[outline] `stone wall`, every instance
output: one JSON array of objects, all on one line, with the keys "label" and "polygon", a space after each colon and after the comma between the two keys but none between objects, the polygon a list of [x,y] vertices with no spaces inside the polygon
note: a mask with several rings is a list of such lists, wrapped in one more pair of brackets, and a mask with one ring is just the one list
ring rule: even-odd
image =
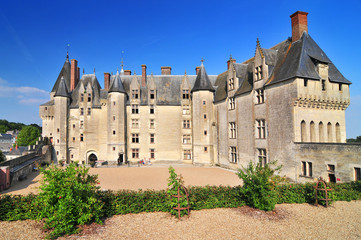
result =
[{"label": "stone wall", "polygon": [[[296,169],[297,177],[297,181],[302,182],[310,181],[321,176],[328,181],[328,165],[335,165],[335,176],[338,182],[347,182],[355,180],[355,167],[361,168],[361,144],[352,143],[295,143],[294,148],[297,167]],[[302,177],[301,161],[312,163],[312,177]]]}]

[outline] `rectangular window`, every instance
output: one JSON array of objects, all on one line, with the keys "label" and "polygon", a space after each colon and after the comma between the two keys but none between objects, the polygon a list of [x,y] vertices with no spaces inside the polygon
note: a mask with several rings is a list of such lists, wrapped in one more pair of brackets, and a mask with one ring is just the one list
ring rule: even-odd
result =
[{"label": "rectangular window", "polygon": [[234,97],[230,97],[232,98],[229,98],[229,110],[234,110],[235,108],[235,101]]},{"label": "rectangular window", "polygon": [[234,139],[237,137],[236,128],[236,123],[234,122],[230,122],[229,125],[229,138]]},{"label": "rectangular window", "polygon": [[132,104],[132,114],[138,114],[139,112],[139,105],[135,104]]},{"label": "rectangular window", "polygon": [[230,162],[235,163],[239,162],[237,160],[237,151],[236,147],[230,147]]},{"label": "rectangular window", "polygon": [[188,105],[183,105],[183,115],[189,115],[190,113],[190,106]]},{"label": "rectangular window", "polygon": [[80,100],[80,102],[83,102],[84,100],[84,95],[85,94],[81,93]]},{"label": "rectangular window", "polygon": [[322,91],[326,91],[326,80],[322,80],[322,84],[321,82],[322,86]]},{"label": "rectangular window", "polygon": [[189,89],[183,89],[182,93],[183,91],[182,98],[185,99],[189,99]]},{"label": "rectangular window", "polygon": [[154,99],[155,97],[155,90],[150,90],[150,99]]},{"label": "rectangular window", "polygon": [[150,144],[155,143],[155,134],[151,133],[153,134],[150,134],[150,143],[152,143]]},{"label": "rectangular window", "polygon": [[342,91],[342,84],[339,84],[339,91]]},{"label": "rectangular window", "polygon": [[256,95],[256,100],[257,104],[260,104],[264,103],[264,90],[262,89],[258,89],[255,91]]},{"label": "rectangular window", "polygon": [[116,116],[113,116],[113,120],[114,122],[116,118],[114,117]]},{"label": "rectangular window", "polygon": [[263,77],[262,65],[255,68],[255,80],[257,81],[262,79]]},{"label": "rectangular window", "polygon": [[84,115],[84,109],[82,108],[80,108],[80,114],[81,116]]},{"label": "rectangular window", "polygon": [[88,102],[91,102],[91,94],[89,92],[88,97]]},{"label": "rectangular window", "polygon": [[232,78],[228,80],[228,89],[229,91],[234,90],[234,78]]},{"label": "rectangular window", "polygon": [[133,119],[131,120],[132,122],[132,128],[134,129],[138,129],[139,127],[139,119]]},{"label": "rectangular window", "polygon": [[75,124],[73,124],[73,130],[75,128]]},{"label": "rectangular window", "polygon": [[80,134],[80,141],[83,141],[84,139],[84,138],[83,134]]},{"label": "rectangular window", "polygon": [[150,149],[150,159],[155,159],[155,149]]},{"label": "rectangular window", "polygon": [[203,105],[206,105],[206,100],[204,100],[202,101]]},{"label": "rectangular window", "polygon": [[301,164],[301,176],[312,177],[312,162],[308,162],[302,161]]},{"label": "rectangular window", "polygon": [[304,87],[307,87],[308,83],[308,79],[304,79]]},{"label": "rectangular window", "polygon": [[57,130],[58,134],[60,131],[60,129],[58,127]]},{"label": "rectangular window", "polygon": [[117,149],[114,147],[112,147],[112,150],[115,151]]},{"label": "rectangular window", "polygon": [[355,181],[361,181],[361,168],[354,167],[356,168],[354,168],[355,172]]},{"label": "rectangular window", "polygon": [[88,108],[87,113],[89,115],[91,115],[91,108]]},{"label": "rectangular window", "polygon": [[116,135],[116,131],[114,129],[113,131],[113,135]]},{"label": "rectangular window", "polygon": [[132,158],[137,159],[139,159],[139,149],[132,149]]},{"label": "rectangular window", "polygon": [[191,144],[191,135],[183,135],[183,141],[182,139],[183,144]]},{"label": "rectangular window", "polygon": [[183,128],[186,129],[190,129],[190,120],[183,120]]},{"label": "rectangular window", "polygon": [[204,114],[203,117],[205,121],[207,118],[207,114]]},{"label": "rectangular window", "polygon": [[329,182],[333,182],[336,183],[335,169],[335,165],[329,164],[327,166],[328,176],[328,180]]},{"label": "rectangular window", "polygon": [[73,143],[75,141],[75,137],[73,137],[72,139]]},{"label": "rectangular window", "polygon": [[155,127],[155,123],[154,119],[150,119],[150,129],[154,129]]},{"label": "rectangular window", "polygon": [[132,143],[139,143],[139,134],[132,134]]},{"label": "rectangular window", "polygon": [[83,129],[84,125],[84,121],[80,121],[80,129]]},{"label": "rectangular window", "polygon": [[265,124],[265,120],[256,120],[256,138],[261,139],[265,139],[266,137]]},{"label": "rectangular window", "polygon": [[139,93],[138,95],[139,90],[137,89],[133,89],[132,92],[132,99],[138,99],[139,97]]},{"label": "rectangular window", "polygon": [[183,152],[184,156],[184,160],[191,160],[191,150],[189,150],[185,149]]},{"label": "rectangular window", "polygon": [[207,152],[208,150],[208,148],[206,147],[204,147],[204,152]]},{"label": "rectangular window", "polygon": [[263,165],[263,167],[267,164],[267,160],[266,149],[257,149],[258,151],[258,158],[261,164],[262,167]]},{"label": "rectangular window", "polygon": [[155,110],[154,105],[150,105],[150,114],[154,114]]},{"label": "rectangular window", "polygon": [[207,130],[204,130],[204,134],[206,137],[207,133]]}]

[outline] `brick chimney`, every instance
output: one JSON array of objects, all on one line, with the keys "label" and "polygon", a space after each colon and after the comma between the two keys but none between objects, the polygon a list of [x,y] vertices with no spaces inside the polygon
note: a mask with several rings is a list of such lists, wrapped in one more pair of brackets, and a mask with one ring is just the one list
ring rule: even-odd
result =
[{"label": "brick chimney", "polygon": [[163,66],[161,68],[161,75],[171,75],[171,70],[172,68],[171,67]]},{"label": "brick chimney", "polygon": [[73,91],[75,88],[77,83],[78,73],[77,60],[73,59],[71,61],[71,66],[70,83],[70,91]]},{"label": "brick chimney", "polygon": [[109,91],[110,77],[110,73],[104,73],[104,90]]},{"label": "brick chimney", "polygon": [[302,34],[305,30],[308,34],[308,30],[307,17],[308,13],[306,12],[298,11],[296,12],[290,16],[291,20],[292,28],[292,42],[294,42],[300,39],[302,35]]},{"label": "brick chimney", "polygon": [[145,87],[146,86],[147,78],[146,70],[147,68],[145,64],[143,64],[141,65],[142,69],[142,87]]},{"label": "brick chimney", "polygon": [[77,70],[77,81],[75,87],[77,85],[80,79],[80,67],[78,67]]},{"label": "brick chimney", "polygon": [[131,75],[131,70],[124,70],[124,75]]},{"label": "brick chimney", "polygon": [[197,76],[200,69],[200,67],[198,65],[195,69],[196,70],[196,74]]},{"label": "brick chimney", "polygon": [[227,62],[227,70],[228,70],[231,62],[234,63],[236,62],[236,59],[234,59],[231,57]]}]

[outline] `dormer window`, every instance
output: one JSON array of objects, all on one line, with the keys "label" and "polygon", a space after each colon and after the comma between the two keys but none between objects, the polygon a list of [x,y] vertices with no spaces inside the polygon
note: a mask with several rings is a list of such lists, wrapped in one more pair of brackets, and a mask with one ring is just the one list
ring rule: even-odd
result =
[{"label": "dormer window", "polygon": [[155,97],[155,90],[150,90],[150,99],[154,99]]},{"label": "dormer window", "polygon": [[261,65],[255,68],[255,80],[257,81],[262,79],[263,77],[262,65]]},{"label": "dormer window", "polygon": [[322,91],[326,91],[326,80],[322,80],[321,82],[322,86]]},{"label": "dormer window", "polygon": [[189,99],[189,89],[183,89],[183,93],[182,98],[185,99]]},{"label": "dormer window", "polygon": [[139,97],[139,90],[138,89],[134,89],[133,91],[132,89],[132,98],[134,99],[138,99]]},{"label": "dormer window", "polygon": [[83,102],[84,100],[84,95],[85,94],[81,93],[80,100],[80,102]]},{"label": "dormer window", "polygon": [[91,95],[92,94],[88,93],[88,102],[91,102]]},{"label": "dormer window", "polygon": [[229,89],[228,87],[229,91],[234,90],[234,78],[230,78],[232,79],[229,79],[228,83]]}]

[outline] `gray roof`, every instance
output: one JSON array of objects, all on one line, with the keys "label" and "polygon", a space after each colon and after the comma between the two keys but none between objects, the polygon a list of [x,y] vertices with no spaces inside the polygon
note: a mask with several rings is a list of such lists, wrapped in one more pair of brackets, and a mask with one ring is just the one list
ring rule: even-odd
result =
[{"label": "gray roof", "polygon": [[[79,105],[79,97],[81,93],[85,94],[84,95],[84,100],[85,98],[87,93],[91,93],[92,95],[92,107],[100,107],[101,89],[100,85],[97,79],[95,74],[83,74],[83,75],[79,82],[73,91],[71,95],[72,101],[70,106],[71,108],[80,106]],[[90,85],[92,89],[87,89],[88,85]],[[81,91],[79,90],[84,89],[84,92],[79,92]]]},{"label": "gray roof", "polygon": [[[56,92],[56,90],[57,90],[61,80],[61,77],[64,77],[66,82],[67,86],[70,87],[70,77],[71,67],[68,56],[67,56],[66,60],[62,68],[54,85],[51,91],[52,92]],[[68,89],[69,92],[69,88],[68,88]]]},{"label": "gray roof", "polygon": [[57,89],[56,90],[54,97],[59,97],[57,96],[66,97],[70,97],[67,86],[65,82],[65,81],[64,77],[61,77],[61,80],[59,84]]},{"label": "gray roof", "polygon": [[114,80],[112,82],[110,89],[109,88],[109,93],[111,92],[115,92],[126,93],[126,92],[123,85],[120,77],[119,72],[117,72],[117,73]]},{"label": "gray roof", "polygon": [[193,87],[191,91],[192,92],[204,90],[208,91],[215,92],[215,90],[212,85],[212,84],[209,79],[208,75],[202,62],[195,82]]},{"label": "gray roof", "polygon": [[[309,79],[320,80],[321,78],[318,73],[316,67],[317,62],[328,64],[329,68],[329,80],[333,82],[340,83],[351,84],[338,70],[327,56],[319,46],[315,42],[306,31],[299,40],[292,43],[290,40],[286,41],[281,45],[277,54],[277,62],[274,69],[273,73],[268,82],[267,85],[275,83],[284,81],[296,77],[306,78]],[[289,47],[290,43],[292,44],[290,50]]]}]

